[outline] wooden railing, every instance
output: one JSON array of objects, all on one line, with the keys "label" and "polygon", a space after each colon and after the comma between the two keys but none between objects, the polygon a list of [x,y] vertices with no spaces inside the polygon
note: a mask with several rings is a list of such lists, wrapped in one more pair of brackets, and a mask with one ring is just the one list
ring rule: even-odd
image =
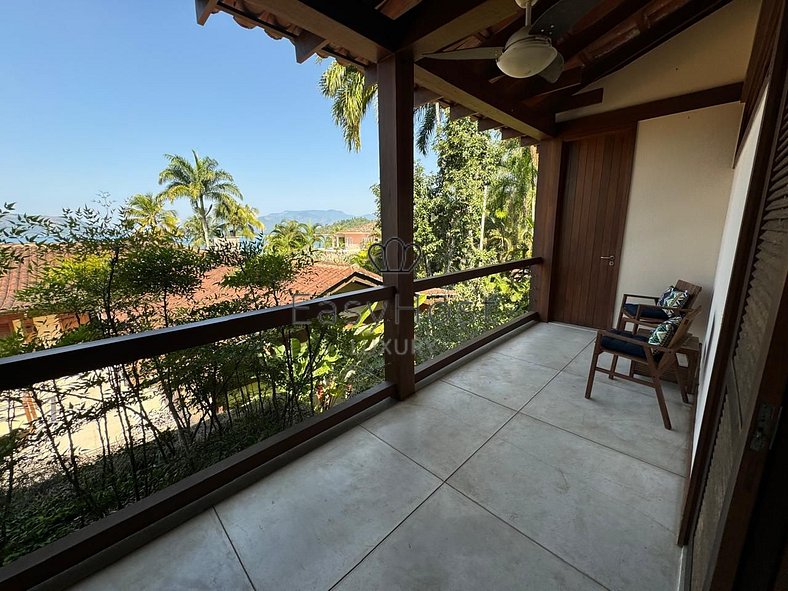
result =
[{"label": "wooden railing", "polygon": [[[383,382],[321,414],[308,419],[118,511],[21,558],[0,569],[0,589],[29,588],[43,583],[54,588],[67,586],[107,565],[251,483],[286,454],[296,454],[322,434],[372,406],[397,394],[397,384]],[[0,359],[0,390],[24,388],[36,383],[204,345],[316,318],[327,311],[337,312],[381,301],[393,302],[396,294],[393,286],[385,285],[318,299],[91,342],[39,351]],[[538,318],[536,313],[530,312],[412,369],[418,382],[508,332]],[[416,291],[448,286],[472,279],[529,267],[541,263],[541,258],[529,258],[416,280],[414,286]]]}]

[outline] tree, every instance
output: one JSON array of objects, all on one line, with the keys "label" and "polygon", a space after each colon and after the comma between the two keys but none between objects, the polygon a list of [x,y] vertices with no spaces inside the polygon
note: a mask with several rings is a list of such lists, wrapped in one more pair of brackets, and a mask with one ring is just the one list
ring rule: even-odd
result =
[{"label": "tree", "polygon": [[246,204],[239,203],[234,201],[223,201],[217,204],[215,211],[215,216],[218,223],[221,234],[225,237],[241,237],[250,239],[255,237],[256,233],[264,230],[264,224],[258,219],[259,211],[255,208]]},{"label": "tree", "polygon": [[[361,122],[371,106],[376,103],[377,93],[377,84],[366,85],[364,73],[352,66],[347,66],[333,60],[321,76],[319,86],[323,95],[332,100],[332,113],[334,121],[342,130],[347,149],[358,152],[361,148]],[[416,117],[419,121],[416,137],[416,144],[422,154],[426,154],[430,141],[441,124],[443,117],[441,107],[437,103],[423,105],[416,109]]]},{"label": "tree", "polygon": [[276,251],[281,251],[294,253],[311,249],[317,239],[315,226],[311,226],[307,224],[293,220],[288,220],[278,223],[273,229],[269,238],[269,244],[270,248]]},{"label": "tree", "polygon": [[218,222],[222,221],[215,210],[228,212],[234,210],[238,201],[244,199],[241,192],[230,173],[220,168],[216,160],[207,156],[202,158],[193,150],[193,163],[179,155],[165,154],[169,165],[159,174],[159,185],[166,185],[163,193],[171,200],[183,197],[188,198],[195,217],[200,227],[201,239],[206,246],[212,244],[216,234],[212,234],[211,214]]},{"label": "tree", "polygon": [[167,198],[162,194],[144,193],[146,194],[136,194],[130,197],[121,212],[124,220],[129,228],[159,236],[174,236],[178,234],[178,220],[176,212],[171,209],[165,209]]}]

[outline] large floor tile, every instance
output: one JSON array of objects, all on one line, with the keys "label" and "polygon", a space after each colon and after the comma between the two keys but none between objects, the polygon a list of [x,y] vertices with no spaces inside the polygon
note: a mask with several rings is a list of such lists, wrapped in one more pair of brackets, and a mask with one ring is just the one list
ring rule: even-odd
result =
[{"label": "large floor tile", "polygon": [[357,427],[218,505],[217,511],[257,590],[329,589],[439,486],[439,480],[363,429]]},{"label": "large floor tile", "polygon": [[447,478],[514,414],[512,410],[475,395],[446,382],[440,381],[428,386],[405,401],[398,404],[364,423],[363,426],[401,452],[443,479]]},{"label": "large floor tile", "polygon": [[602,590],[600,586],[450,487],[444,485],[418,509],[335,588],[342,591],[358,591],[483,590]]},{"label": "large floor tile", "polygon": [[494,350],[498,354],[559,370],[563,368],[594,339],[594,333],[588,330],[547,323],[539,323],[502,344]]},{"label": "large floor tile", "polygon": [[524,408],[522,412],[534,417],[683,476],[686,471],[688,436],[691,407],[682,403],[667,402],[673,430],[664,429],[655,395],[648,397],[601,381],[594,384],[591,399],[584,399],[586,379],[563,372],[554,379],[535,397]]},{"label": "large floor tile", "polygon": [[673,526],[681,489],[681,479],[665,471],[520,414],[512,420],[449,480],[449,484],[463,492],[534,540],[610,589],[641,591],[662,591],[675,588],[679,554]]},{"label": "large floor tile", "polygon": [[189,591],[223,589],[243,590],[252,588],[214,511],[211,509],[196,517],[73,587],[73,591],[149,591],[167,590],[178,591]]},{"label": "large floor tile", "polygon": [[557,374],[557,370],[491,352],[469,362],[446,376],[443,380],[505,406],[517,410],[521,408],[551,379]]}]

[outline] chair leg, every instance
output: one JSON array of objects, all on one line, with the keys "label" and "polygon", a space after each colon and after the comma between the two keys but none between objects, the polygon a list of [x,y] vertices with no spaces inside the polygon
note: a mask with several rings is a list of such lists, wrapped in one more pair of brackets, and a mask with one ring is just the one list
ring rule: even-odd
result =
[{"label": "chair leg", "polygon": [[653,383],[664,426],[667,430],[671,430],[672,428],[666,404],[661,385],[661,382],[659,377],[655,375],[653,378]]},{"label": "chair leg", "polygon": [[593,386],[594,377],[596,372],[598,359],[601,349],[600,344],[601,336],[597,335],[594,347],[594,351],[590,367],[585,396],[586,399],[590,399]]},{"label": "chair leg", "polygon": [[618,359],[618,355],[614,354],[613,355],[613,359],[612,357],[611,365],[608,376],[610,380],[614,379],[615,376],[614,376],[616,369]]},{"label": "chair leg", "polygon": [[689,403],[688,392],[688,388],[683,377],[681,373],[681,366],[678,361],[678,358],[676,358],[675,363],[675,368],[677,383],[679,387],[683,403]]}]

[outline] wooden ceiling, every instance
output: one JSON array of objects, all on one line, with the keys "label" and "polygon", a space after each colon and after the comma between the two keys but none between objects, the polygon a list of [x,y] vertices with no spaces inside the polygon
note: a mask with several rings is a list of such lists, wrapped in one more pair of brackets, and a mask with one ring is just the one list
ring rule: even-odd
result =
[{"label": "wooden ceiling", "polygon": [[[483,46],[500,46],[523,25],[524,12],[511,0],[354,0],[196,0],[198,21],[203,24],[212,12],[227,12],[244,28],[260,27],[273,38],[287,38],[294,44],[297,62],[302,62],[315,54],[334,57],[341,62],[366,71],[371,82],[375,80],[375,62],[395,51],[408,51],[415,61],[416,105],[437,100],[452,108],[452,116],[478,116],[481,128],[502,128],[504,136],[542,139],[555,134],[555,113],[602,102],[602,90],[583,92],[586,86],[620,69],[729,2],[731,0],[599,0],[562,35],[552,41],[565,59],[564,71],[553,85],[538,77],[515,79],[502,75],[493,60],[445,61],[423,57],[428,53]],[[538,0],[533,7],[534,22],[559,0]]]}]

